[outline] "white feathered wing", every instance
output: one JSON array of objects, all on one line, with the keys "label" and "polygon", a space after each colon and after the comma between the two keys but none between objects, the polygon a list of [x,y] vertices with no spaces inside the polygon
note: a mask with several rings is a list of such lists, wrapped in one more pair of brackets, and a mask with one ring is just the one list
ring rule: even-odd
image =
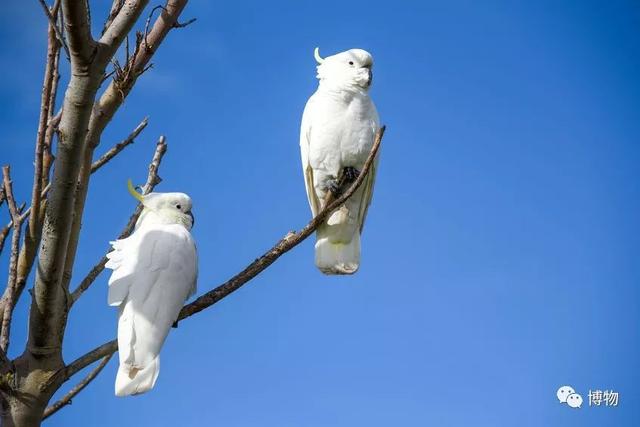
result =
[{"label": "white feathered wing", "polygon": [[171,327],[175,321],[185,300],[195,292],[197,275],[197,254],[194,240],[189,232],[181,225],[143,225],[129,237],[112,242],[113,251],[108,254],[107,268],[114,269],[109,281],[108,303],[119,308],[118,331],[118,343],[120,364],[115,385],[116,396],[123,396],[143,393],[153,388],[160,369],[159,353]]}]

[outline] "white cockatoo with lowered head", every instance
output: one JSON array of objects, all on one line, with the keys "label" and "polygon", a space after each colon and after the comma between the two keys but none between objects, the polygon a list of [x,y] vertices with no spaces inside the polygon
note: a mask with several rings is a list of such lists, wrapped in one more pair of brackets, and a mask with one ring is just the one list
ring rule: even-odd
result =
[{"label": "white cockatoo with lowered head", "polygon": [[[322,59],[317,47],[314,52],[317,65],[318,90],[307,101],[302,118],[300,138],[301,157],[306,190],[311,209],[314,216],[322,210],[329,199],[328,195],[338,196],[345,186],[354,182],[363,166],[374,144],[374,138],[380,127],[378,113],[369,95],[372,78],[373,57],[363,49],[351,49]],[[360,263],[360,237],[373,192],[377,162],[376,158],[364,182],[342,207],[334,212],[318,229],[316,234],[315,255],[316,266],[325,274],[353,274],[358,270]]]},{"label": "white cockatoo with lowered head", "polygon": [[106,267],[114,270],[109,280],[108,304],[119,308],[118,334],[119,367],[115,384],[115,395],[122,396],[141,394],[153,388],[160,371],[160,350],[186,299],[195,293],[198,267],[196,246],[190,232],[194,222],[191,198],[183,193],[151,193],[143,196],[136,191],[129,180],[128,187],[130,192],[144,207],[133,232],[129,237],[111,242],[113,250],[108,253]]}]

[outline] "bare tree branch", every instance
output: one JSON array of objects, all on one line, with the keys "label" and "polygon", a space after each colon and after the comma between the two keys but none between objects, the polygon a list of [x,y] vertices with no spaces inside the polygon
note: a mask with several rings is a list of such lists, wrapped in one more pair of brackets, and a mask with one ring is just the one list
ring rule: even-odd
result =
[{"label": "bare tree branch", "polygon": [[[267,268],[281,256],[299,244],[312,234],[325,220],[329,215],[345,203],[357,190],[361,186],[370,170],[377,156],[385,129],[384,125],[376,134],[374,144],[360,174],[353,184],[339,197],[330,203],[299,232],[290,232],[270,249],[243,270],[221,285],[199,297],[191,303],[183,307],[178,317],[178,321],[191,316],[209,307],[235,291]],[[97,360],[117,351],[117,341],[113,340],[99,346],[67,365],[64,371],[65,379],[69,378],[79,371]]]},{"label": "bare tree branch", "polygon": [[[17,276],[14,300],[14,307],[21,296],[35,259],[37,246],[39,245],[44,217],[44,204],[42,200],[50,187],[48,180],[50,170],[53,160],[51,153],[51,146],[54,132],[61,118],[61,111],[53,118],[53,111],[55,107],[59,78],[59,71],[60,45],[56,39],[55,21],[48,26],[48,40],[47,57],[41,101],[41,110],[36,143],[34,177],[31,207],[21,216],[28,217],[35,206],[36,214],[29,217],[29,226],[26,231],[24,242],[20,250],[17,267]],[[51,10],[52,16],[57,16],[59,12],[60,0],[57,0]]]},{"label": "bare tree branch", "polygon": [[[148,0],[120,0],[112,9],[105,31],[97,43],[92,37],[88,0],[60,0],[60,13],[46,15],[51,23],[60,22],[64,31],[51,29],[68,47],[71,65],[71,73],[61,109],[63,113],[52,116],[58,79],[57,62],[54,62],[48,107],[44,137],[38,138],[36,169],[41,170],[39,188],[48,188],[50,167],[54,159],[50,154],[53,138],[57,135],[55,166],[51,180],[51,190],[46,199],[41,196],[38,204],[38,191],[33,191],[32,198],[36,199],[30,220],[42,225],[29,318],[27,345],[24,352],[12,361],[10,375],[14,380],[11,384],[4,382],[0,388],[0,419],[9,426],[26,426],[39,425],[47,403],[64,380],[57,375],[65,367],[62,356],[62,344],[71,298],[68,288],[70,274],[75,258],[94,151],[99,142],[103,130],[133,86],[138,76],[148,68],[148,62],[166,34],[173,26],[187,0],[170,0],[167,4],[167,11],[158,18],[148,37],[148,45],[138,42],[138,54],[131,57],[125,87],[118,83],[107,97],[116,94],[112,105],[96,102],[96,94],[103,80],[107,66],[141,14]],[[14,222],[21,223],[28,217],[26,213]],[[25,280],[31,268],[25,268],[23,276]],[[34,263],[24,262],[27,267]],[[11,304],[3,304],[4,309]]]},{"label": "bare tree branch", "polygon": [[[67,288],[71,277],[72,268],[75,258],[82,217],[87,191],[93,153],[100,141],[102,132],[124,100],[125,95],[121,87],[117,88],[113,80],[100,99],[94,106],[88,128],[88,132],[85,142],[85,149],[82,164],[76,186],[76,193],[74,209],[74,218],[70,235],[70,242],[67,253],[63,276],[63,287]],[[131,1],[126,1],[100,39],[100,46],[111,46],[121,42],[130,29],[133,22],[129,21],[133,15],[137,19],[142,11],[142,6],[146,5],[147,1]],[[126,94],[130,91],[139,74],[135,73],[127,82]],[[173,23],[186,3],[186,0],[180,0],[181,6],[178,11],[174,6],[175,17]],[[158,44],[160,43],[170,28],[168,28],[158,40]],[[147,61],[152,57],[148,54]],[[100,55],[105,54],[101,50]]]},{"label": "bare tree branch", "polygon": [[[111,61],[117,50],[139,17],[149,0],[125,0],[123,4],[119,6],[117,13],[113,19],[108,19],[109,25],[105,29],[98,42],[100,48],[98,54],[98,61],[106,66],[109,61]],[[116,12],[115,11],[112,5],[112,12]]]},{"label": "bare tree branch", "polygon": [[[19,211],[21,220],[24,221],[28,218],[31,212],[31,207],[29,207],[25,212],[24,208],[26,207],[26,202],[24,202],[19,206],[18,210]],[[51,184],[49,184],[42,190],[41,194],[41,198],[44,198],[49,190],[51,186]],[[10,219],[10,220],[6,226],[7,228],[11,228],[13,225],[13,220]]]},{"label": "bare tree branch", "polygon": [[100,98],[94,106],[89,127],[89,132],[87,138],[87,146],[95,148],[99,143],[101,134],[129,93],[140,74],[144,71],[155,52],[177,20],[188,0],[168,0],[161,15],[155,22],[147,38],[149,43],[143,42],[137,45],[136,51],[125,66],[131,70],[127,75],[127,80],[112,81]]},{"label": "bare tree branch", "polygon": [[[146,65],[157,48],[178,18],[180,13],[186,4],[187,0],[168,0],[165,12],[157,19],[149,36],[150,43],[154,43],[152,48],[138,40],[136,51],[126,65],[128,70],[127,78],[118,82],[114,79],[93,108],[87,136],[85,142],[85,149],[79,176],[77,181],[75,202],[73,210],[74,214],[73,220],[63,273],[63,288],[68,289],[76,253],[85,201],[87,193],[93,153],[99,142],[103,131],[135,83],[137,78],[144,70]],[[126,2],[100,40],[100,44],[107,43],[121,36],[123,28],[123,20],[132,2]],[[72,304],[73,300],[69,298],[68,305]],[[141,11],[136,10],[136,18]]]},{"label": "bare tree branch", "polygon": [[[55,56],[57,52],[55,39],[49,37],[47,57],[44,80],[41,97],[41,104],[40,115],[37,134],[34,166],[34,180],[32,192],[31,210],[36,213],[29,221],[28,234],[27,232],[28,240],[33,241],[36,233],[38,213],[40,209],[40,195],[42,186],[43,154],[44,141],[46,133],[47,124],[49,117],[50,99],[54,73],[53,69],[55,61]],[[50,32],[55,23],[55,22],[49,24]],[[48,10],[43,1],[42,2],[43,6]]]},{"label": "bare tree branch", "polygon": [[236,290],[264,270],[282,255],[300,243],[313,233],[324,221],[329,215],[345,203],[348,198],[355,192],[365,179],[376,157],[385,129],[384,125],[376,134],[374,144],[359,176],[347,191],[338,198],[326,205],[324,209],[301,230],[296,233],[290,233],[267,252],[257,259],[242,271],[222,285],[201,296],[191,303],[183,307],[178,317],[178,321],[197,313],[214,304]]},{"label": "bare tree branch", "polygon": [[49,113],[43,146],[43,161],[41,180],[42,181],[41,186],[44,187],[49,183],[50,170],[53,163],[52,144],[54,134],[58,127],[61,120],[62,112],[62,108],[54,116],[53,111],[55,108],[60,77],[59,68],[59,62],[60,56],[59,49],[57,55],[55,55],[54,60],[52,84],[49,101]]},{"label": "bare tree branch", "polygon": [[71,78],[65,96],[63,106],[64,114],[61,119],[56,163],[51,194],[47,201],[35,283],[29,321],[29,337],[26,350],[33,356],[51,355],[50,362],[54,365],[62,362],[61,345],[66,318],[66,290],[60,286],[71,224],[69,220],[74,198],[74,188],[78,173],[91,108],[99,82],[98,72],[92,70],[91,62],[95,45],[91,35],[88,4],[86,0],[62,0],[62,8],[71,56]]},{"label": "bare tree branch", "polygon": [[131,132],[126,139],[117,144],[104,154],[97,160],[92,163],[91,168],[91,173],[93,173],[109,161],[119,153],[127,146],[133,143],[135,139],[142,131],[147,126],[148,122],[148,117],[145,117],[139,125]]},{"label": "bare tree branch", "polygon": [[124,0],[113,0],[112,6],[110,12],[104,25],[103,26],[102,34],[104,34],[120,11],[124,3]]},{"label": "bare tree branch", "polygon": [[[149,166],[148,176],[145,184],[142,190],[142,194],[148,194],[153,191],[154,187],[162,181],[158,174],[159,167],[163,157],[167,149],[167,145],[165,141],[165,137],[161,136],[157,144],[153,158]],[[90,271],[71,294],[71,304],[75,303],[80,297],[92,284],[104,269],[107,261],[106,254]],[[138,205],[136,209],[130,218],[126,226],[118,237],[120,239],[127,237],[133,229],[138,218],[142,211],[142,206]]]},{"label": "bare tree branch", "polygon": [[[47,56],[44,80],[41,97],[41,107],[35,149],[34,174],[30,212],[34,212],[29,217],[29,222],[25,234],[24,243],[19,257],[18,264],[16,288],[16,300],[20,297],[25,282],[34,262],[37,246],[40,240],[42,226],[41,205],[41,199],[44,193],[42,187],[48,185],[43,182],[45,151],[50,157],[50,140],[46,140],[52,136],[48,132],[48,124],[52,114],[52,110],[55,106],[56,91],[57,93],[59,46],[54,30],[57,26],[54,19],[49,23]],[[60,0],[56,0],[51,12],[55,17],[59,11]],[[42,2],[44,8],[48,11],[46,5]],[[48,169],[51,164],[47,164]]]},{"label": "bare tree branch", "polygon": [[[15,288],[15,303],[19,299],[26,283],[26,279],[33,263],[34,255],[27,255],[25,245],[21,248],[18,260],[18,265],[17,284]],[[113,158],[137,137],[148,124],[148,118],[145,118],[124,141],[118,144],[92,165],[91,173],[95,172],[103,165]],[[157,147],[153,162],[154,166],[154,170],[157,170],[162,156],[166,150],[166,144],[163,143]],[[0,254],[6,238],[13,225],[13,221],[10,221],[7,225],[0,230]],[[145,187],[152,191],[153,188],[160,180],[155,171],[153,177],[149,178]],[[23,221],[30,216],[32,209],[31,207],[22,213],[23,204],[22,208],[18,209],[21,213],[21,220]],[[125,230],[130,230],[133,226],[141,210],[136,210],[137,214],[136,213]],[[44,198],[50,188],[51,184],[47,184],[41,193],[40,197]],[[86,277],[81,284],[88,286]],[[149,187],[149,182],[153,182],[153,186]],[[102,270],[96,272],[96,277]],[[72,303],[78,298],[74,297]],[[98,263],[94,268],[98,268]]]},{"label": "bare tree branch", "polygon": [[43,416],[43,420],[54,414],[65,406],[72,403],[72,399],[84,389],[90,382],[94,380],[97,376],[109,362],[113,354],[109,354],[103,358],[99,364],[84,378],[59,400],[45,409]]},{"label": "bare tree branch", "polygon": [[[88,0],[62,0],[62,8],[68,40],[69,55],[72,63],[72,68],[75,68],[75,72],[88,73],[88,69],[80,70],[89,64],[94,53],[95,43],[91,35],[91,28],[89,7]],[[50,22],[56,22],[52,17]]]},{"label": "bare tree branch", "polygon": [[47,132],[44,139],[45,145],[42,176],[43,186],[49,181],[49,169],[51,166],[53,156],[51,154],[51,143],[53,140],[53,134],[57,131],[62,119],[62,106],[54,115],[53,113],[56,103],[56,98],[58,94],[58,84],[60,81],[60,72],[58,67],[59,65],[60,55],[56,56],[55,75],[53,81],[53,85],[51,89],[51,98],[48,103],[52,106],[49,109],[49,119],[47,122]]},{"label": "bare tree branch", "polygon": [[[9,224],[1,229],[0,230],[0,254],[2,251],[4,246],[4,242],[8,234],[10,228]],[[1,188],[0,186],[0,207],[1,207],[5,199],[4,189],[3,185]]]},{"label": "bare tree branch", "polygon": [[0,334],[0,351],[6,355],[9,344],[10,328],[13,308],[15,304],[15,290],[17,274],[17,264],[19,253],[19,246],[22,223],[22,219],[14,198],[9,166],[4,166],[2,171],[3,173],[3,186],[13,225],[13,229],[8,279],[6,289],[2,299],[2,320]]},{"label": "bare tree branch", "polygon": [[[32,355],[55,354],[57,362],[61,363],[61,345],[69,305],[68,282],[63,276],[69,271],[67,261],[73,264],[82,214],[76,207],[84,205],[88,173],[79,176],[80,168],[86,156],[85,143],[94,100],[106,66],[126,34],[131,29],[147,1],[128,1],[113,22],[114,29],[107,38],[101,38],[99,47],[91,37],[89,10],[86,0],[62,0],[63,15],[71,53],[71,77],[63,105],[63,113],[59,128],[59,137],[56,164],[51,195],[48,200],[38,261],[33,298],[30,312],[28,350]],[[86,187],[81,192],[78,187]]]},{"label": "bare tree branch", "polygon": [[59,44],[63,47],[66,53],[67,59],[70,60],[70,53],[60,29],[57,24],[56,16],[58,12],[60,4],[60,0],[56,0],[51,8],[48,7],[44,0],[38,0],[44,11],[46,16],[49,21],[49,26],[50,30],[54,32],[54,35]]},{"label": "bare tree branch", "polygon": [[[9,232],[13,226],[13,220],[10,219],[6,226],[5,226],[0,229],[0,254],[4,247],[4,243],[7,236]],[[23,202],[18,208],[18,212],[22,215],[20,215],[21,221],[25,220],[29,212],[23,212],[27,202]]]}]

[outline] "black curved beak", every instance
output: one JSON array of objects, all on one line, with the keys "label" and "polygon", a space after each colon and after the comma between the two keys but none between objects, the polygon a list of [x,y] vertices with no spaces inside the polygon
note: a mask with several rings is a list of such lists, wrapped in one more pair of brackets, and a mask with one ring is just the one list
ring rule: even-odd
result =
[{"label": "black curved beak", "polygon": [[367,68],[368,72],[367,87],[369,87],[372,83],[373,76],[373,72],[372,72],[371,68]]},{"label": "black curved beak", "polygon": [[188,214],[190,217],[192,221],[192,228],[195,224],[195,219],[193,214],[190,210],[188,213]]}]

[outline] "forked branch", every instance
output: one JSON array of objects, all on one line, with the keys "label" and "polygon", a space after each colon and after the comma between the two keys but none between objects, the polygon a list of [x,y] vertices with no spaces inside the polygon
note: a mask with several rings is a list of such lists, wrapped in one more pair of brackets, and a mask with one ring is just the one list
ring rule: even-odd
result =
[{"label": "forked branch", "polygon": [[9,166],[4,166],[2,170],[3,176],[3,191],[7,201],[12,222],[13,229],[7,286],[1,301],[1,311],[0,315],[2,320],[0,327],[0,352],[6,354],[9,345],[9,341],[11,321],[11,314],[15,305],[15,293],[17,274],[17,267],[19,252],[19,246],[22,224],[24,220],[20,213],[14,198]]}]

